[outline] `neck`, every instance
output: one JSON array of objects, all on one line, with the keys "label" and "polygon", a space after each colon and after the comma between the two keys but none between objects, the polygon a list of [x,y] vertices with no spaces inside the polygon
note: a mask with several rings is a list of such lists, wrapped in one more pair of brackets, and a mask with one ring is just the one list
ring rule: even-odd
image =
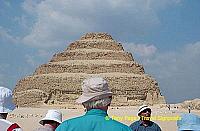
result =
[{"label": "neck", "polygon": [[108,106],[104,106],[106,107],[100,107],[99,109],[103,110],[107,112],[108,108]]},{"label": "neck", "polygon": [[108,106],[104,107],[100,107],[96,108],[86,109],[88,111],[94,109],[99,109],[104,111],[107,112],[108,108]]},{"label": "neck", "polygon": [[144,126],[148,126],[150,121],[143,120],[142,123]]},{"label": "neck", "polygon": [[47,126],[53,129],[57,128],[53,125],[49,124],[46,124],[43,126]]}]

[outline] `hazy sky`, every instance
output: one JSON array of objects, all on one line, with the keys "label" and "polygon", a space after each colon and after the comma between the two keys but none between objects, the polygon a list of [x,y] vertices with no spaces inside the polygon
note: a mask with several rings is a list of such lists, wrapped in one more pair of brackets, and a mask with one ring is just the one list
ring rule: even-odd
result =
[{"label": "hazy sky", "polygon": [[69,43],[78,39],[87,32],[106,32],[112,35],[114,39],[123,44],[125,50],[132,53],[136,61],[144,65],[145,71],[158,81],[162,93],[166,98],[167,102],[180,102],[187,99],[200,98],[200,12],[200,0],[0,0],[0,85],[13,89],[17,81],[28,75],[31,75],[38,66],[50,60],[53,54],[63,51]]}]

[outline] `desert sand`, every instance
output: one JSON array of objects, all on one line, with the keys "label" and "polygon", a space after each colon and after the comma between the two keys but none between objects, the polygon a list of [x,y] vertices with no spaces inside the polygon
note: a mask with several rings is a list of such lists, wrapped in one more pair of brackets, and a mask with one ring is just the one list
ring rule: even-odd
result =
[{"label": "desert sand", "polygon": [[[84,114],[84,108],[81,106],[79,106],[71,108],[55,106],[47,106],[49,107],[35,108],[19,108],[15,109],[12,113],[9,114],[8,119],[9,120],[17,123],[22,127],[24,131],[31,131],[35,128],[40,126],[39,122],[45,115],[48,109],[56,109],[60,110],[63,114],[63,120],[64,120],[79,116]],[[171,110],[162,105],[157,105],[155,106],[151,106],[152,110],[152,115],[153,121],[160,125],[163,131],[177,131],[176,120],[181,117],[179,117],[181,113],[187,113],[188,111],[184,109],[176,108],[172,106]],[[134,106],[130,107],[109,107],[108,113],[110,118],[117,120],[127,125],[129,125],[134,121],[137,119],[137,112],[138,108],[137,106]],[[192,113],[199,115],[200,115],[200,111],[198,110],[192,110],[191,114]]]}]

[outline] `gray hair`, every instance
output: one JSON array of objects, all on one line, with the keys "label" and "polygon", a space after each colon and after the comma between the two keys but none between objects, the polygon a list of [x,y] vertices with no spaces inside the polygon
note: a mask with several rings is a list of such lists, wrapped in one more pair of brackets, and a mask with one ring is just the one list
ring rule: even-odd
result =
[{"label": "gray hair", "polygon": [[111,102],[112,98],[110,97],[106,97],[98,100],[93,101],[89,101],[82,103],[85,108],[88,109],[98,108],[108,106]]}]

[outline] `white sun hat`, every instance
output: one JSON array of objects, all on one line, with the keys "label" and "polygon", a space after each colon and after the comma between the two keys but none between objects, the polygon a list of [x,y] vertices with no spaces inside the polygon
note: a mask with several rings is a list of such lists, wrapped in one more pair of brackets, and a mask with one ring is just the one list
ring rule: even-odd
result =
[{"label": "white sun hat", "polygon": [[95,98],[100,99],[110,96],[112,96],[112,93],[108,87],[108,84],[106,80],[101,77],[97,76],[93,76],[95,77],[91,77],[86,79],[82,82],[82,89],[83,93],[82,94],[76,101],[78,103],[83,103],[90,100],[95,97]]},{"label": "white sun hat", "polygon": [[152,109],[146,105],[141,105],[143,106],[140,106],[138,111],[138,115],[143,111],[147,109],[151,109],[150,110]]},{"label": "white sun hat", "polygon": [[14,110],[15,108],[15,106],[12,101],[12,91],[10,89],[3,87],[0,86],[0,113],[8,113]]},{"label": "white sun hat", "polygon": [[50,111],[49,109],[46,115],[39,123],[43,125],[45,120],[50,120],[60,123],[62,123],[62,113],[61,112],[57,110],[51,109]]},{"label": "white sun hat", "polygon": [[189,113],[187,114],[182,114],[181,116],[181,120],[178,120],[177,123],[178,129],[179,131],[188,130],[196,131],[200,131],[200,116],[193,114]]}]

